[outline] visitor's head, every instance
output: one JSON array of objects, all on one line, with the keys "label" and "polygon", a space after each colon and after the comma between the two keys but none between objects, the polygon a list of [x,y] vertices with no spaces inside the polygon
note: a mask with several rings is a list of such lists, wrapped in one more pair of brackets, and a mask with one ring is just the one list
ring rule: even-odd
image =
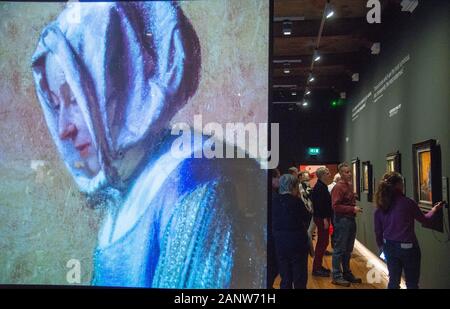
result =
[{"label": "visitor's head", "polygon": [[280,177],[279,184],[280,184],[279,189],[279,193],[282,194],[290,194],[296,196],[298,193],[298,178],[290,174],[285,174]]},{"label": "visitor's head", "polygon": [[310,173],[307,171],[301,171],[299,175],[299,179],[301,183],[309,183],[310,179]]},{"label": "visitor's head", "polygon": [[330,177],[331,175],[328,168],[324,167],[319,167],[316,171],[316,175],[319,180],[324,183],[327,184],[330,182]]},{"label": "visitor's head", "polygon": [[298,169],[295,167],[290,167],[288,170],[289,174],[293,175],[294,177],[298,177]]},{"label": "visitor's head", "polygon": [[383,175],[383,179],[379,182],[375,196],[376,206],[384,211],[389,210],[395,198],[399,195],[403,194],[403,179],[400,173],[394,172],[390,172]]},{"label": "visitor's head", "polygon": [[352,172],[350,166],[347,162],[344,162],[338,165],[338,170],[342,180],[346,182],[351,182],[352,178]]},{"label": "visitor's head", "polygon": [[278,168],[276,168],[272,170],[272,178],[280,178],[281,174]]}]

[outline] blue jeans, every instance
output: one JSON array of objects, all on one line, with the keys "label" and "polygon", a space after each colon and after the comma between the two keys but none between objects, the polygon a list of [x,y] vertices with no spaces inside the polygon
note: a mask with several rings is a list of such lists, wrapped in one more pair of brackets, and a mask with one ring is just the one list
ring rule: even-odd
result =
[{"label": "blue jeans", "polygon": [[404,270],[406,283],[408,289],[418,289],[418,286],[420,274],[421,252],[419,246],[415,244],[410,248],[402,248],[400,243],[392,241],[386,240],[383,248],[389,273],[389,278],[388,289],[399,289],[402,272]]},{"label": "blue jeans", "polygon": [[333,279],[338,279],[342,278],[346,275],[351,273],[350,266],[350,260],[353,249],[356,236],[356,225],[355,218],[340,216],[335,216],[334,221],[334,244],[332,260],[332,271]]}]

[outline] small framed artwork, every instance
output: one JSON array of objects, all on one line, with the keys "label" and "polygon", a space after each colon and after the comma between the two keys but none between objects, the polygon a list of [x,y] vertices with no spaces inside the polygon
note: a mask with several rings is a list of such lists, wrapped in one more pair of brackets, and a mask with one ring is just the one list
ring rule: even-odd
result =
[{"label": "small framed artwork", "polygon": [[[413,145],[413,178],[414,198],[423,212],[429,211],[435,203],[441,201],[442,197],[442,189],[441,166],[440,149],[434,138],[426,141],[414,144]],[[439,231],[443,231],[443,218],[442,211],[438,212],[440,213],[433,215],[434,221],[430,226],[425,226]]]},{"label": "small framed artwork", "polygon": [[360,162],[358,158],[351,160],[352,174],[352,179],[353,193],[354,193],[357,200],[360,200]]},{"label": "small framed artwork", "polygon": [[362,184],[363,192],[367,193],[367,198],[369,202],[372,202],[373,190],[372,166],[369,161],[366,161],[362,163],[363,176],[362,177]]},{"label": "small framed artwork", "polygon": [[392,172],[396,172],[401,173],[401,156],[399,152],[398,151],[396,152],[387,154],[386,159],[386,171],[387,173]]},{"label": "small framed artwork", "polygon": [[436,140],[427,140],[413,145],[413,159],[414,163],[413,167],[414,183],[414,197],[422,209],[427,210],[431,209],[433,204],[437,202],[441,199],[441,188],[440,163],[437,157],[436,144]]}]

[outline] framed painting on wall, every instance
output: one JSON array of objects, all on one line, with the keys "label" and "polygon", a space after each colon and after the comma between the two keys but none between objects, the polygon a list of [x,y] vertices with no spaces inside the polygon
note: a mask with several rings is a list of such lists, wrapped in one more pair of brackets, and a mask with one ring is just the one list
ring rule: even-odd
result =
[{"label": "framed painting on wall", "polygon": [[372,202],[373,189],[372,174],[372,166],[369,161],[366,161],[362,163],[363,174],[362,179],[362,184],[363,192],[367,193],[367,198],[369,202]]},{"label": "framed painting on wall", "polygon": [[[435,203],[441,201],[442,197],[441,159],[439,146],[434,139],[431,139],[426,141],[414,144],[412,148],[413,152],[413,178],[414,198],[423,212],[429,211]],[[425,226],[439,231],[443,231],[443,219],[442,210],[433,216],[433,222],[430,226]]]},{"label": "framed painting on wall", "polygon": [[427,210],[431,209],[433,204],[441,200],[442,193],[441,190],[441,175],[440,156],[439,158],[435,140],[427,140],[413,145],[413,154],[414,196],[415,199],[423,209]]},{"label": "framed painting on wall", "polygon": [[352,173],[352,179],[353,193],[354,193],[357,200],[360,200],[360,162],[358,158],[354,159],[353,159],[351,163]]},{"label": "framed painting on wall", "polygon": [[387,154],[386,159],[386,171],[387,173],[395,171],[396,172],[401,173],[401,156],[399,152],[398,151],[396,152]]}]

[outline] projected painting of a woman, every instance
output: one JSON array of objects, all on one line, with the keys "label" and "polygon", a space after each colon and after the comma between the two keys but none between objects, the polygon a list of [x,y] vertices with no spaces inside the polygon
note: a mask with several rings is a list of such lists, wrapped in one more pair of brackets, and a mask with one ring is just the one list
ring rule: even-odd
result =
[{"label": "projected painting of a woman", "polygon": [[170,147],[173,139],[168,132],[169,121],[197,90],[201,69],[200,43],[192,26],[179,7],[171,2],[139,2],[135,3],[89,3],[65,9],[56,20],[44,29],[32,59],[32,66],[37,94],[53,139],[68,169],[82,192],[86,193],[89,203],[104,207],[106,213],[94,255],[94,271],[92,284],[104,286],[128,286],[186,288],[264,287],[265,283],[265,193],[266,179],[256,163],[248,159],[225,160],[183,159],[172,157]]}]

